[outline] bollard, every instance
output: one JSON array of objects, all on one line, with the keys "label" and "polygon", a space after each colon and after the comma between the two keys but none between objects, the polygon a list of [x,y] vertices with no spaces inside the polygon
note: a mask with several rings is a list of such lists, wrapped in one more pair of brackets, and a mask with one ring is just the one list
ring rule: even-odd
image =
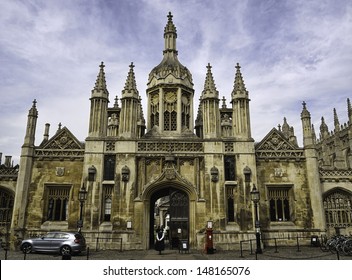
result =
[{"label": "bollard", "polygon": [[89,256],[90,252],[89,247],[87,247],[87,260],[89,260]]},{"label": "bollard", "polygon": [[300,252],[299,237],[297,235],[297,252]]},{"label": "bollard", "polygon": [[277,244],[277,239],[275,237],[274,241],[275,239],[275,253],[278,253]]}]

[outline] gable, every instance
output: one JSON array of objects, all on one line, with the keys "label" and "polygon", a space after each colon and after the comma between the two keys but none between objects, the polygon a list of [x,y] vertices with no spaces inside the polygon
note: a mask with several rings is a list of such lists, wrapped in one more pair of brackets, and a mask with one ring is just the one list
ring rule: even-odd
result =
[{"label": "gable", "polygon": [[70,132],[68,128],[64,127],[65,128],[60,129],[52,138],[45,142],[40,145],[40,149],[61,150],[71,150],[84,149],[83,144],[79,142],[75,136]]},{"label": "gable", "polygon": [[288,139],[284,136],[282,132],[279,131],[274,127],[263,139],[262,141],[258,143],[255,147],[256,155],[259,158],[277,158],[284,159],[297,158],[303,158],[303,149],[302,149],[288,141]]}]

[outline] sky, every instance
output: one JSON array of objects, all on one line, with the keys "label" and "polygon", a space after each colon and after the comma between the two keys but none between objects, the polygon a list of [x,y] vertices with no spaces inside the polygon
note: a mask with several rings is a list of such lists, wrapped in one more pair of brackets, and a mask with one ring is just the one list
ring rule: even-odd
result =
[{"label": "sky", "polygon": [[116,95],[120,97],[125,84],[130,63],[133,62],[138,91],[142,98],[144,115],[146,119],[146,86],[149,72],[161,62],[164,45],[163,33],[169,11],[173,16],[173,21],[177,29],[177,47],[179,61],[192,72],[195,92],[195,112],[197,112],[199,98],[204,86],[207,63],[211,64],[215,83],[221,99],[224,95],[229,108],[234,81],[236,63],[241,64],[241,71],[251,100],[250,107],[252,135],[256,142],[262,140],[271,129],[283,123],[283,117],[294,128],[299,144],[302,145],[301,119],[302,101],[306,102],[318,136],[322,115],[331,131],[333,129],[333,109],[335,107],[341,124],[348,122],[347,107],[347,98],[352,98],[352,0],[230,0],[226,1],[212,0],[63,0],[0,0],[0,7],[0,134],[0,154],[12,156],[14,164],[18,164],[25,133],[28,112],[35,98],[37,102],[38,116],[36,136],[36,146],[43,140],[45,123],[50,123],[50,138],[54,135],[60,123],[68,128],[80,141],[84,141],[88,134],[90,95],[95,83],[101,61],[106,65],[105,72],[111,107]]}]

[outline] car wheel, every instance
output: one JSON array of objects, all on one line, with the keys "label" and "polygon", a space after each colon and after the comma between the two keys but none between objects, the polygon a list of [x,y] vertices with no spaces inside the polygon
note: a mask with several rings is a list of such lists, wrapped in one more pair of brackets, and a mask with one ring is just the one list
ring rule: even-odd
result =
[{"label": "car wheel", "polygon": [[60,252],[61,255],[69,255],[71,254],[71,250],[70,246],[66,245],[65,245],[61,247]]},{"label": "car wheel", "polygon": [[32,245],[29,243],[25,243],[22,245],[22,249],[23,253],[27,254],[31,252],[32,250]]}]

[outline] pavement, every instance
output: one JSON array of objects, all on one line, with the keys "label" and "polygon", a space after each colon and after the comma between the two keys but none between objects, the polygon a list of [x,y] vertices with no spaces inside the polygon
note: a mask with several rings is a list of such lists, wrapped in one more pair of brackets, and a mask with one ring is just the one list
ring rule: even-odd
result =
[{"label": "pavement", "polygon": [[[236,250],[228,251],[216,251],[212,254],[208,254],[201,250],[191,250],[188,252],[179,252],[179,250],[173,249],[166,249],[159,254],[159,252],[152,250],[131,250],[127,251],[109,250],[100,250],[98,251],[92,250],[76,255],[71,256],[70,260],[352,260],[352,256],[339,255],[335,253],[327,252],[323,252],[320,247],[302,246],[300,248],[294,247],[280,247],[276,249],[274,247],[264,248],[262,254],[255,254],[255,252],[245,251],[241,252]],[[39,253],[24,254],[20,251],[5,251],[1,248],[0,253],[0,260],[63,260],[62,256],[58,255]]]}]

